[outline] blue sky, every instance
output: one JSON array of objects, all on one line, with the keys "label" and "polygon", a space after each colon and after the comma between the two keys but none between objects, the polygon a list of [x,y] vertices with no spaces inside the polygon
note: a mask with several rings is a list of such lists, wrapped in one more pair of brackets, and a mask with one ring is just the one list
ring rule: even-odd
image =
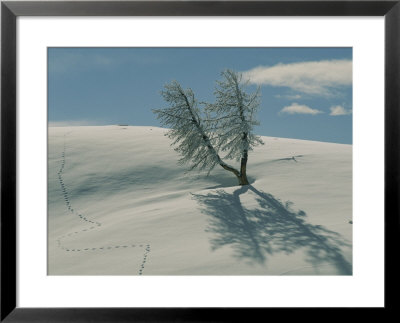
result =
[{"label": "blue sky", "polygon": [[232,69],[243,74],[244,78],[249,79],[249,92],[254,91],[257,86],[261,86],[261,101],[258,117],[260,124],[254,131],[260,135],[352,144],[352,48],[48,48],[48,116],[50,125],[97,125],[124,124],[144,126],[160,126],[151,109],[166,107],[160,93],[165,84],[176,80],[185,88],[192,88],[198,100],[212,102],[215,83],[224,69]]}]

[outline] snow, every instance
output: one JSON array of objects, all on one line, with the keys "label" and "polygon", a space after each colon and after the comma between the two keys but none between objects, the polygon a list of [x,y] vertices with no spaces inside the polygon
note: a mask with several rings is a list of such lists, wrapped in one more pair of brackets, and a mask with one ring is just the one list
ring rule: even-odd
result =
[{"label": "snow", "polygon": [[269,137],[261,137],[266,144],[249,153],[248,174],[251,185],[238,187],[235,176],[218,166],[209,176],[195,172],[186,173],[186,168],[176,165],[180,156],[170,147],[171,141],[164,134],[168,130],[156,127],[116,126],[49,127],[48,151],[48,275],[352,275],[352,210],[352,146],[348,145]]}]

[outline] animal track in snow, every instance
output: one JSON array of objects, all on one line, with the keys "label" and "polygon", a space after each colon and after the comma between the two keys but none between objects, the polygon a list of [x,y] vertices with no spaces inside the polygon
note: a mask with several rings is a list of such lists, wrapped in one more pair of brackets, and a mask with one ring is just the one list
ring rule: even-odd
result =
[{"label": "animal track in snow", "polygon": [[86,247],[76,248],[66,247],[62,242],[62,240],[79,234],[86,233],[90,231],[98,228],[102,226],[102,222],[94,221],[83,215],[72,208],[68,191],[66,186],[64,182],[63,175],[65,167],[66,161],[66,136],[70,133],[66,133],[64,136],[63,151],[61,155],[62,159],[60,168],[57,174],[59,183],[61,188],[62,195],[64,199],[67,208],[70,214],[77,216],[80,220],[86,222],[89,226],[77,231],[69,232],[63,235],[58,237],[56,241],[59,248],[67,252],[78,252],[99,251],[116,249],[125,248],[144,248],[144,252],[143,257],[138,273],[140,275],[142,275],[148,256],[150,252],[150,244],[144,244],[142,243],[107,246],[91,247]]}]

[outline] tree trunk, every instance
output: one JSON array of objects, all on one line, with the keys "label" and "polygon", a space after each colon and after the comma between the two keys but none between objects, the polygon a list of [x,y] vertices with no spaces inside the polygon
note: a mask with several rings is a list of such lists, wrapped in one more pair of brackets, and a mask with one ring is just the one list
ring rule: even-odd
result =
[{"label": "tree trunk", "polygon": [[239,185],[249,185],[249,184],[246,174],[242,175],[239,178]]},{"label": "tree trunk", "polygon": [[246,149],[241,160],[240,175],[238,178],[239,180],[239,185],[249,185],[248,179],[247,178],[246,169],[248,157],[248,153]]}]

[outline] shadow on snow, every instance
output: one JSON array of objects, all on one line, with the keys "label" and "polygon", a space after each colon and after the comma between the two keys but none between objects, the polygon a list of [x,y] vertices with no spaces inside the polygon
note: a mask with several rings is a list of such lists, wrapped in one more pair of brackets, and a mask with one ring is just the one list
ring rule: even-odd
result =
[{"label": "shadow on snow", "polygon": [[[245,259],[251,263],[265,264],[269,255],[282,252],[290,254],[303,247],[306,252],[306,261],[313,266],[329,263],[334,265],[341,275],[352,275],[352,265],[342,256],[340,246],[350,246],[338,233],[329,230],[319,225],[308,224],[304,219],[306,215],[304,211],[295,212],[290,209],[291,202],[283,204],[272,195],[259,191],[251,185],[245,185],[230,194],[221,189],[205,195],[193,194],[193,198],[202,206],[202,212],[210,217],[210,222],[206,232],[213,232],[215,236],[211,241],[212,248],[215,250],[226,245],[232,245],[236,258]],[[245,208],[240,201],[240,195],[249,192],[254,193],[257,205],[251,209]]]}]

